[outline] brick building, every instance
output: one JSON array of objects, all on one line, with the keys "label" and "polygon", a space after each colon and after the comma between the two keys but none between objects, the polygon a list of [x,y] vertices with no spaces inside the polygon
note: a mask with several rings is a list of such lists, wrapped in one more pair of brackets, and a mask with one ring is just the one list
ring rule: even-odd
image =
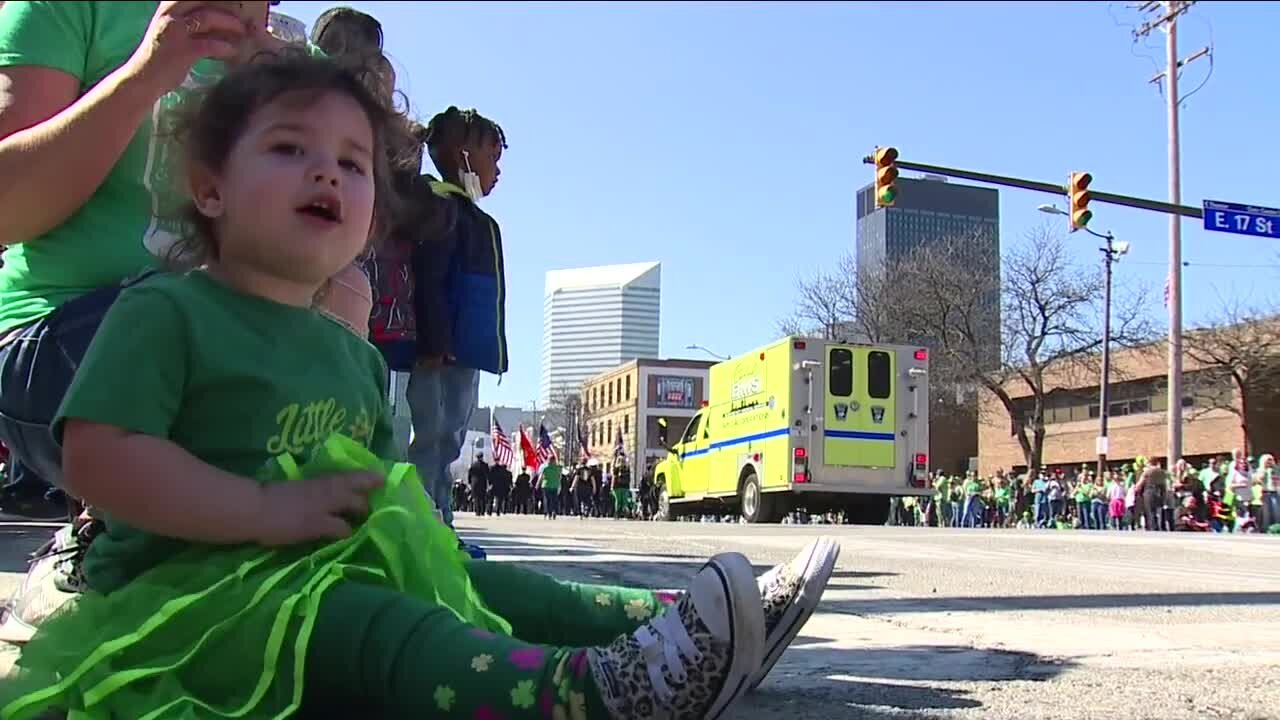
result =
[{"label": "brick building", "polygon": [[620,430],[625,454],[632,468],[643,468],[647,459],[662,459],[666,454],[657,439],[658,418],[666,418],[673,436],[681,431],[706,399],[709,369],[714,362],[674,359],[665,360],[641,358],[623,364],[587,380],[582,387],[584,434],[591,455],[607,465],[612,463]]},{"label": "brick building", "polygon": [[[1241,408],[1247,409],[1251,451],[1255,452],[1280,451],[1280,383],[1253,383],[1250,397],[1243,398],[1221,368],[1199,362],[1189,353],[1184,355],[1183,458],[1196,464],[1211,456],[1223,455],[1244,444]],[[1109,460],[1122,464],[1137,456],[1160,457],[1167,451],[1167,343],[1161,342],[1146,347],[1113,351],[1108,424]],[[1096,463],[1096,439],[1099,434],[1099,376],[1096,362],[1046,370],[1046,387],[1055,388],[1046,396],[1044,466],[1051,468]],[[986,475],[1000,468],[1022,470],[1026,462],[1009,415],[1001,403],[988,392],[980,394],[979,471]],[[1019,380],[1007,385],[1017,404],[1029,408],[1032,400]]]}]

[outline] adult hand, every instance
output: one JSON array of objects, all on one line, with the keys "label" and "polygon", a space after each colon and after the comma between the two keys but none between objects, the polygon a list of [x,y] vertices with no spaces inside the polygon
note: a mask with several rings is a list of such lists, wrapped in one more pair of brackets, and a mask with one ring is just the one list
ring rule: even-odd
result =
[{"label": "adult hand", "polygon": [[233,61],[239,53],[247,32],[245,20],[224,4],[214,2],[185,0],[161,2],[139,46],[125,64],[129,76],[141,82],[157,97],[180,86],[196,62],[205,58]]},{"label": "adult hand", "polygon": [[270,547],[292,545],[321,540],[335,540],[345,538],[351,534],[353,525],[367,516],[369,507],[369,494],[384,483],[382,477],[368,472],[345,472],[318,476],[310,479],[273,483],[262,487],[258,517],[253,536],[259,544]]}]

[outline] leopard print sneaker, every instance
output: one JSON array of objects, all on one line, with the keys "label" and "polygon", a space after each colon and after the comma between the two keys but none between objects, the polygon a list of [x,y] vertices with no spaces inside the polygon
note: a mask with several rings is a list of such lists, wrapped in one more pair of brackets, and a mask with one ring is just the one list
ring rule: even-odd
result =
[{"label": "leopard print sneaker", "polygon": [[809,544],[789,562],[774,567],[759,578],[758,583],[763,605],[766,638],[764,661],[751,679],[749,689],[755,689],[772,669],[816,609],[838,559],[840,547],[833,538],[822,537]]},{"label": "leopard print sneaker", "polygon": [[600,695],[613,720],[691,720],[699,718],[715,719],[726,713],[747,688],[747,684],[764,656],[764,623],[759,608],[760,599],[750,563],[737,553],[714,556],[700,571],[674,606],[631,634],[620,637],[607,647],[589,650],[588,661]]}]

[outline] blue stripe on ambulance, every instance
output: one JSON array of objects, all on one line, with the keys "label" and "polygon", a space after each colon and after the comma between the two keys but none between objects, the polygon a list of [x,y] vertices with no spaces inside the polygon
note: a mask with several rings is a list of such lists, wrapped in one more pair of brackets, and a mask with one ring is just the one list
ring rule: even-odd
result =
[{"label": "blue stripe on ambulance", "polygon": [[751,443],[789,435],[790,427],[783,427],[779,429],[714,442],[707,448],[691,451],[683,455],[686,459],[707,454],[714,450],[718,450],[742,444]]},{"label": "blue stripe on ambulance", "polygon": [[849,431],[827,430],[823,432],[825,438],[879,441],[894,441],[896,436],[892,433],[885,433],[858,431]]},{"label": "blue stripe on ambulance", "polygon": [[[757,442],[788,435],[791,431],[787,426],[779,429],[729,439],[712,443],[709,447],[688,452],[683,455],[684,459],[695,458],[709,453],[713,451],[748,443]],[[883,433],[852,431],[829,431],[824,431],[824,436],[835,439],[843,439],[881,441],[894,441],[896,436],[892,433]]]}]

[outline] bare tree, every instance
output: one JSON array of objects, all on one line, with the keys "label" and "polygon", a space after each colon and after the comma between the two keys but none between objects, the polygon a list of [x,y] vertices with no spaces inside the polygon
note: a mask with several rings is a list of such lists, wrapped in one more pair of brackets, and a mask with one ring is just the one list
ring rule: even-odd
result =
[{"label": "bare tree", "polygon": [[[962,408],[975,402],[978,387],[993,395],[1008,416],[1029,468],[1039,468],[1044,451],[1046,400],[1080,373],[1094,373],[1100,348],[1103,279],[1100,265],[1076,263],[1063,235],[1046,226],[1029,230],[1024,240],[1001,257],[998,241],[980,228],[965,234],[941,237],[868,272],[856,273],[853,285],[821,273],[801,284],[806,300],[846,297],[844,304],[828,303],[820,307],[837,307],[873,342],[915,342],[931,347],[930,383],[933,393]],[[1145,292],[1114,292],[1112,340],[1122,345],[1138,345],[1150,339],[1153,328],[1143,312]],[[801,305],[796,314],[812,320],[811,305]]]},{"label": "bare tree", "polygon": [[1247,307],[1237,300],[1224,301],[1210,324],[1183,334],[1183,347],[1187,357],[1199,366],[1198,370],[1187,375],[1186,391],[1193,400],[1192,419],[1212,410],[1224,410],[1235,415],[1239,421],[1243,447],[1247,453],[1254,444],[1250,421],[1254,414],[1252,402],[1256,399],[1280,396],[1280,315],[1275,310]]},{"label": "bare tree", "polygon": [[783,335],[806,335],[834,339],[841,325],[852,318],[854,310],[854,278],[852,257],[845,255],[831,268],[820,269],[808,276],[798,276],[795,281],[796,299],[792,313],[778,322],[778,328]]},{"label": "bare tree", "polygon": [[851,252],[840,257],[833,269],[819,270],[807,276],[799,276],[795,283],[797,298],[793,312],[778,322],[778,329],[785,335],[808,335],[831,339],[857,340],[871,342],[892,342],[905,341],[896,317],[894,294],[897,288],[886,267],[858,267]]},{"label": "bare tree", "polygon": [[[1076,385],[1080,373],[1093,374],[1102,341],[1101,332],[1103,278],[1101,266],[1074,262],[1063,234],[1045,226],[1028,230],[1022,243],[1009,250],[999,262],[997,244],[979,233],[945,239],[924,247],[904,260],[902,269],[914,300],[906,305],[906,319],[915,334],[932,339],[951,379],[970,381],[992,394],[1008,415],[1029,469],[1039,469],[1043,458],[1046,401],[1055,391]],[[1112,340],[1121,345],[1138,345],[1151,339],[1152,327],[1143,310],[1145,293],[1114,293],[1113,303]],[[996,262],[1002,269],[1002,278],[994,281],[989,269]],[[999,328],[999,340],[992,328]]]}]

